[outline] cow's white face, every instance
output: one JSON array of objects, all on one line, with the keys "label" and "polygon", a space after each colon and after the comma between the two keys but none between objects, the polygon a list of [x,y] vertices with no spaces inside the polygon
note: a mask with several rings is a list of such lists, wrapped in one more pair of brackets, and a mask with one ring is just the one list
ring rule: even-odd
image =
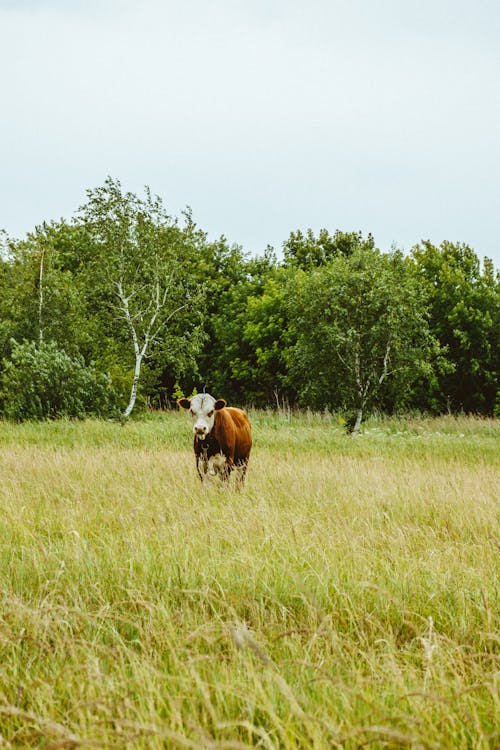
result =
[{"label": "cow's white face", "polygon": [[214,424],[216,411],[225,407],[226,403],[223,399],[216,400],[209,394],[198,394],[190,399],[180,399],[178,403],[180,407],[189,410],[193,420],[193,431],[199,440],[204,440],[212,429]]}]

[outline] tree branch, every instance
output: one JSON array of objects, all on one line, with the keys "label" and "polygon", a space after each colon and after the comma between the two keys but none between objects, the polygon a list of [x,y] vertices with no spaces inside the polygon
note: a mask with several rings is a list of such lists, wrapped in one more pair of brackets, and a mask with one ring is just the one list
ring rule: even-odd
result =
[{"label": "tree branch", "polygon": [[378,381],[378,383],[380,386],[389,373],[388,368],[389,357],[391,349],[391,343],[389,339],[386,348],[386,350],[383,361],[383,370]]}]

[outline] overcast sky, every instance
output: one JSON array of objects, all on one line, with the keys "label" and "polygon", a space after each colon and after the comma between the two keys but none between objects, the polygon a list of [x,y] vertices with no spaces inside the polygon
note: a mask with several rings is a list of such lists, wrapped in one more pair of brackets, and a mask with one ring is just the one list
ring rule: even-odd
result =
[{"label": "overcast sky", "polygon": [[196,222],[214,238],[222,234],[254,254],[270,243],[278,250],[292,229],[369,230],[382,250],[394,244],[407,251],[421,239],[460,241],[470,244],[480,256],[489,255],[500,269],[500,1],[489,0],[251,0],[0,0],[0,226],[18,238],[43,220],[70,218],[85,199],[85,189],[101,185],[108,174],[136,193],[146,184],[163,198],[172,215],[191,205]]}]

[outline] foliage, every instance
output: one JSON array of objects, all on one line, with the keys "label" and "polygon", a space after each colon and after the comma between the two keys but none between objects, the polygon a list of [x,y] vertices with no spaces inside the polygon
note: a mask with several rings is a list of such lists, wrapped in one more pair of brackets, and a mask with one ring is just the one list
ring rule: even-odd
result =
[{"label": "foliage", "polygon": [[216,393],[224,393],[229,399],[246,403],[266,403],[269,395],[267,379],[268,373],[256,363],[256,349],[247,334],[249,310],[253,300],[259,299],[263,292],[268,279],[273,275],[276,262],[274,254],[268,250],[261,258],[250,258],[240,255],[237,264],[233,265],[231,276],[226,272],[212,285],[211,306],[208,313],[207,326],[209,333],[204,354],[201,360],[200,369],[203,384]]},{"label": "foliage", "polygon": [[29,342],[19,343],[13,342],[11,357],[3,363],[3,371],[0,377],[0,403],[3,416],[16,421],[33,420],[62,417],[73,417],[82,418],[89,415],[110,415],[116,412],[116,397],[111,387],[109,378],[97,372],[91,367],[86,367],[81,356],[77,355],[71,356],[54,342]]},{"label": "foliage", "polygon": [[[0,295],[0,353],[3,358],[10,358],[12,340],[50,340],[55,342],[70,355],[80,354],[86,363],[94,362],[97,369],[104,372],[121,365],[120,347],[115,332],[108,329],[105,312],[95,302],[96,284],[91,275],[85,274],[93,256],[92,247],[84,228],[61,221],[39,226],[24,239],[9,241],[9,259],[1,281],[3,294]],[[43,284],[43,302],[40,309],[40,280]],[[43,276],[40,270],[43,261]],[[111,349],[114,353],[108,356]]]},{"label": "foliage", "polygon": [[412,252],[421,280],[429,299],[430,324],[434,334],[446,350],[446,357],[452,366],[435,378],[424,382],[424,389],[428,392],[419,394],[425,407],[440,410],[493,413],[496,398],[499,387],[500,365],[500,279],[495,275],[492,263],[486,259],[482,270],[479,258],[468,245],[443,242],[439,248],[426,241],[415,247]]},{"label": "foliage", "polygon": [[229,352],[226,347],[228,332],[233,330],[238,314],[232,303],[233,293],[238,297],[244,296],[252,277],[252,261],[248,260],[240,246],[228,244],[223,236],[215,242],[204,244],[199,250],[196,261],[191,267],[189,272],[202,290],[203,323],[204,339],[197,361],[197,368],[181,380],[184,392],[189,393],[201,385],[214,393],[224,393],[233,398],[237,389],[230,385],[227,391],[229,373],[228,362]]},{"label": "foliage", "polygon": [[481,262],[470,246],[445,242],[439,247],[422,241],[405,260],[397,251],[381,255],[372,236],[360,232],[296,230],[283,243],[281,261],[270,246],[257,258],[221,237],[213,241],[195,224],[189,207],[177,218],[168,214],[161,200],[147,188],[142,196],[123,190],[120,182],[109,177],[101,186],[88,191],[85,204],[70,221],[43,223],[21,240],[0,234],[0,362],[11,360],[13,341],[51,341],[73,358],[81,357],[99,373],[109,373],[126,412],[134,405],[160,407],[171,405],[173,390],[188,393],[204,387],[234,403],[265,406],[278,402],[345,409],[349,414],[376,408],[388,412],[404,407],[425,411],[498,413],[500,398],[500,280],[490,261]]},{"label": "foliage", "polygon": [[288,295],[295,300],[290,309],[291,321],[298,340],[288,354],[291,379],[295,384],[302,403],[313,408],[341,407],[357,415],[357,429],[364,410],[382,404],[388,395],[387,384],[393,380],[393,392],[401,403],[418,374],[431,371],[431,357],[438,353],[427,324],[425,303],[411,264],[398,252],[383,254],[374,249],[363,247],[356,250],[349,256],[339,256],[328,264],[309,273],[301,272],[296,276],[295,289]]},{"label": "foliage", "polygon": [[[163,363],[177,364],[177,375],[188,366],[195,367],[195,359],[200,343],[200,291],[193,283],[182,262],[196,250],[196,229],[189,212],[185,212],[186,226],[182,228],[165,211],[161,199],[146,188],[144,199],[122,189],[119,181],[108,178],[103,186],[89,191],[87,203],[80,209],[80,218],[94,247],[94,256],[87,270],[91,272],[98,293],[106,300],[114,319],[121,327],[122,335],[126,335],[136,358],[129,402],[124,414],[129,415],[135,403],[143,361],[154,348],[161,351]],[[179,321],[183,322],[183,328],[179,329]]]},{"label": "foliage", "polygon": [[370,233],[365,240],[360,232],[343,232],[337,229],[332,236],[326,229],[321,229],[316,237],[310,227],[305,234],[300,230],[291,233],[283,245],[284,265],[309,270],[327,263],[340,256],[348,257],[356,250],[361,248],[374,249],[375,245],[373,237]]},{"label": "foliage", "polygon": [[286,354],[289,342],[288,331],[288,301],[286,297],[286,287],[281,284],[279,275],[275,274],[267,280],[262,293],[259,297],[249,297],[247,309],[247,320],[243,335],[253,353],[253,361],[247,371],[247,375],[261,404],[271,402],[274,396],[278,399],[280,393],[287,391],[287,379]]}]

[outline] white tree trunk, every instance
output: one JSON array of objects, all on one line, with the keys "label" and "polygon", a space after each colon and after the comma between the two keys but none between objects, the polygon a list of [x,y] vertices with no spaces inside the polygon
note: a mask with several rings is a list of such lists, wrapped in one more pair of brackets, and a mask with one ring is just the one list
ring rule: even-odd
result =
[{"label": "white tree trunk", "polygon": [[136,400],[141,368],[143,356],[141,352],[140,354],[136,354],[136,360],[135,367],[134,376],[132,384],[130,396],[128,405],[123,413],[123,418],[128,418],[134,407]]},{"label": "white tree trunk", "polygon": [[[117,293],[121,303],[121,312],[127,323],[131,334],[135,353],[135,367],[129,402],[121,417],[128,418],[134,407],[136,400],[141,370],[142,361],[151,343],[155,341],[161,329],[165,327],[172,317],[186,307],[187,303],[180,306],[171,312],[161,324],[157,323],[160,312],[165,305],[167,298],[168,288],[164,289],[162,294],[158,283],[153,291],[149,305],[134,316],[130,312],[129,301],[134,295],[133,291],[128,297],[124,292],[122,279],[116,283]],[[149,313],[151,317],[144,328],[142,338],[139,337],[134,321],[147,316]]]},{"label": "white tree trunk", "polygon": [[39,334],[39,343],[42,344],[43,340],[43,283],[44,263],[44,259],[45,249],[46,248],[42,247],[40,263],[39,280],[39,299],[38,312]]},{"label": "white tree trunk", "polygon": [[359,432],[360,426],[362,421],[363,409],[359,408],[356,413],[356,419],[352,430],[352,434],[355,435]]}]

